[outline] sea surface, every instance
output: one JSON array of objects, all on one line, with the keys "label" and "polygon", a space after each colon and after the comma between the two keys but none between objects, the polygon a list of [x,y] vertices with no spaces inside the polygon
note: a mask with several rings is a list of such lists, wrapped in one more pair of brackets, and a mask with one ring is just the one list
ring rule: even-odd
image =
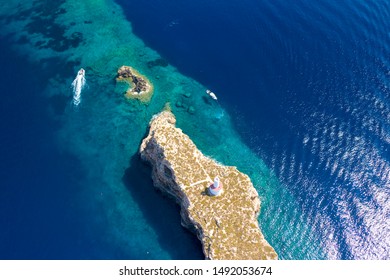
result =
[{"label": "sea surface", "polygon": [[[259,223],[262,231],[281,259],[390,259],[390,20],[390,2],[385,0],[347,1],[319,0],[315,1],[249,0],[180,1],[88,0],[10,0],[0,6],[0,259],[204,259],[198,239],[180,225],[179,207],[153,188],[150,168],[138,159],[138,146],[147,132],[149,120],[169,102],[177,119],[177,125],[190,136],[203,153],[226,165],[233,165],[249,175],[261,198],[262,205]],[[147,105],[123,98],[124,87],[115,82],[116,70],[123,65],[131,65],[151,80],[155,89],[151,103]],[[81,67],[86,70],[86,82],[78,106],[73,103],[72,81]],[[208,97],[206,88],[216,92],[218,103]]]}]

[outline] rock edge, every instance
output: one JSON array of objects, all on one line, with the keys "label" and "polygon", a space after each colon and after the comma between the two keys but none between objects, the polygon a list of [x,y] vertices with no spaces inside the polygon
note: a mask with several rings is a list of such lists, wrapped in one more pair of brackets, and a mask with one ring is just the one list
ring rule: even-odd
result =
[{"label": "rock edge", "polygon": [[153,92],[153,85],[145,76],[141,75],[138,71],[133,68],[129,66],[121,66],[118,70],[116,80],[118,82],[125,82],[129,85],[129,89],[125,92],[125,97],[129,99],[137,99],[144,103],[148,104],[152,98]]}]

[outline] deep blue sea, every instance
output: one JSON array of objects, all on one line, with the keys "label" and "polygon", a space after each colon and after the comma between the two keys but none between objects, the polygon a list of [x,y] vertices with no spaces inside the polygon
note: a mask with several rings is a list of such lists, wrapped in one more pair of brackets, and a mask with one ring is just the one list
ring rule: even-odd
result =
[{"label": "deep blue sea", "polygon": [[[136,153],[151,116],[167,101],[171,101],[182,128],[204,152],[226,164],[236,165],[250,176],[264,203],[259,221],[264,235],[282,259],[390,259],[390,20],[390,2],[385,0],[350,1],[258,0],[139,1],[127,0],[106,1],[81,8],[72,0],[51,2],[35,0],[32,4],[9,4],[0,9],[0,63],[2,67],[0,82],[0,259],[203,259],[201,245],[195,237],[180,226],[179,207],[153,189],[149,168],[139,161]],[[157,88],[150,106],[138,106],[123,100],[112,81],[115,74],[103,70],[120,66],[122,56],[150,77]],[[173,105],[179,90],[191,91],[196,114],[224,112],[203,127],[181,107]],[[86,68],[88,85],[79,108],[72,107],[71,82],[80,67]],[[212,89],[219,98],[218,107],[195,97],[201,87]],[[226,134],[235,138],[210,146],[206,135],[213,135],[213,130],[226,129]],[[116,32],[90,31],[90,26],[126,26],[130,21],[132,31],[123,28]],[[95,13],[108,14],[107,18],[89,16]],[[226,148],[236,142],[237,152]]]}]

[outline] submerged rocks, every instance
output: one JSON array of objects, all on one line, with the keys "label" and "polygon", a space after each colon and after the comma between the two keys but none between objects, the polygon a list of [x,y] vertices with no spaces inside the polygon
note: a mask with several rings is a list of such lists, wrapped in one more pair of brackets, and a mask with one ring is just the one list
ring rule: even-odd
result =
[{"label": "submerged rocks", "polygon": [[187,98],[190,98],[191,97],[191,93],[187,92],[182,93],[183,96]]},{"label": "submerged rocks", "polygon": [[176,108],[180,109],[187,112],[188,113],[192,115],[196,113],[196,111],[195,107],[191,105],[191,100],[187,99],[189,96],[186,96],[187,98],[179,98],[175,103]]},{"label": "submerged rocks", "polygon": [[152,68],[158,66],[162,67],[166,67],[168,66],[168,62],[165,59],[161,58],[156,58],[158,59],[152,60],[147,62],[147,66],[150,68]]},{"label": "submerged rocks", "polygon": [[[224,166],[205,156],[200,152],[190,138],[175,126],[176,119],[170,111],[166,110],[151,119],[149,134],[143,141],[140,148],[141,158],[152,165],[152,176],[155,187],[173,198],[181,206],[182,225],[195,233],[202,244],[204,254],[206,259],[277,259],[277,254],[264,238],[259,228],[257,219],[260,209],[260,199],[248,176],[240,172],[234,167]],[[224,192],[218,196],[210,196],[208,190],[213,178],[218,176],[223,184]]]},{"label": "submerged rocks", "polygon": [[176,100],[175,106],[178,108],[185,108],[185,106],[179,99],[177,102]]},{"label": "submerged rocks", "polygon": [[125,96],[130,99],[137,99],[144,103],[148,104],[150,101],[153,94],[153,86],[147,78],[131,67],[127,66],[123,66],[118,69],[116,81],[119,82],[125,82],[129,84],[129,88],[127,90]]},{"label": "submerged rocks", "polygon": [[195,108],[193,106],[189,106],[188,111],[187,109],[188,113],[193,114],[195,113]]}]

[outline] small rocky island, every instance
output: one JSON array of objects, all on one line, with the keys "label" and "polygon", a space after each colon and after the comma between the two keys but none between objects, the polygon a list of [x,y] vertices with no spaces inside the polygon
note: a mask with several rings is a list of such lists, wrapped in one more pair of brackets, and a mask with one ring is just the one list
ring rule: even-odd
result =
[{"label": "small rocky island", "polygon": [[153,94],[153,86],[149,80],[145,76],[141,75],[138,71],[128,66],[121,66],[118,70],[116,80],[118,82],[125,82],[129,84],[129,88],[127,90],[125,94],[126,98],[131,99],[138,99],[143,103],[148,104],[150,101]]},{"label": "small rocky island", "polygon": [[[255,260],[262,259],[277,259],[277,254],[265,239],[259,228],[257,219],[260,209],[260,202],[259,197],[248,176],[240,172],[235,167],[224,166],[205,156],[200,152],[190,138],[179,129],[175,127],[176,120],[174,115],[169,110],[165,110],[151,119],[149,134],[143,141],[140,148],[140,157],[152,166],[152,176],[155,187],[174,199],[181,206],[182,225],[195,233],[202,244],[204,254],[206,259],[230,260],[245,259]],[[209,192],[216,177],[222,184],[218,187],[223,187],[223,192],[217,196]]]}]

